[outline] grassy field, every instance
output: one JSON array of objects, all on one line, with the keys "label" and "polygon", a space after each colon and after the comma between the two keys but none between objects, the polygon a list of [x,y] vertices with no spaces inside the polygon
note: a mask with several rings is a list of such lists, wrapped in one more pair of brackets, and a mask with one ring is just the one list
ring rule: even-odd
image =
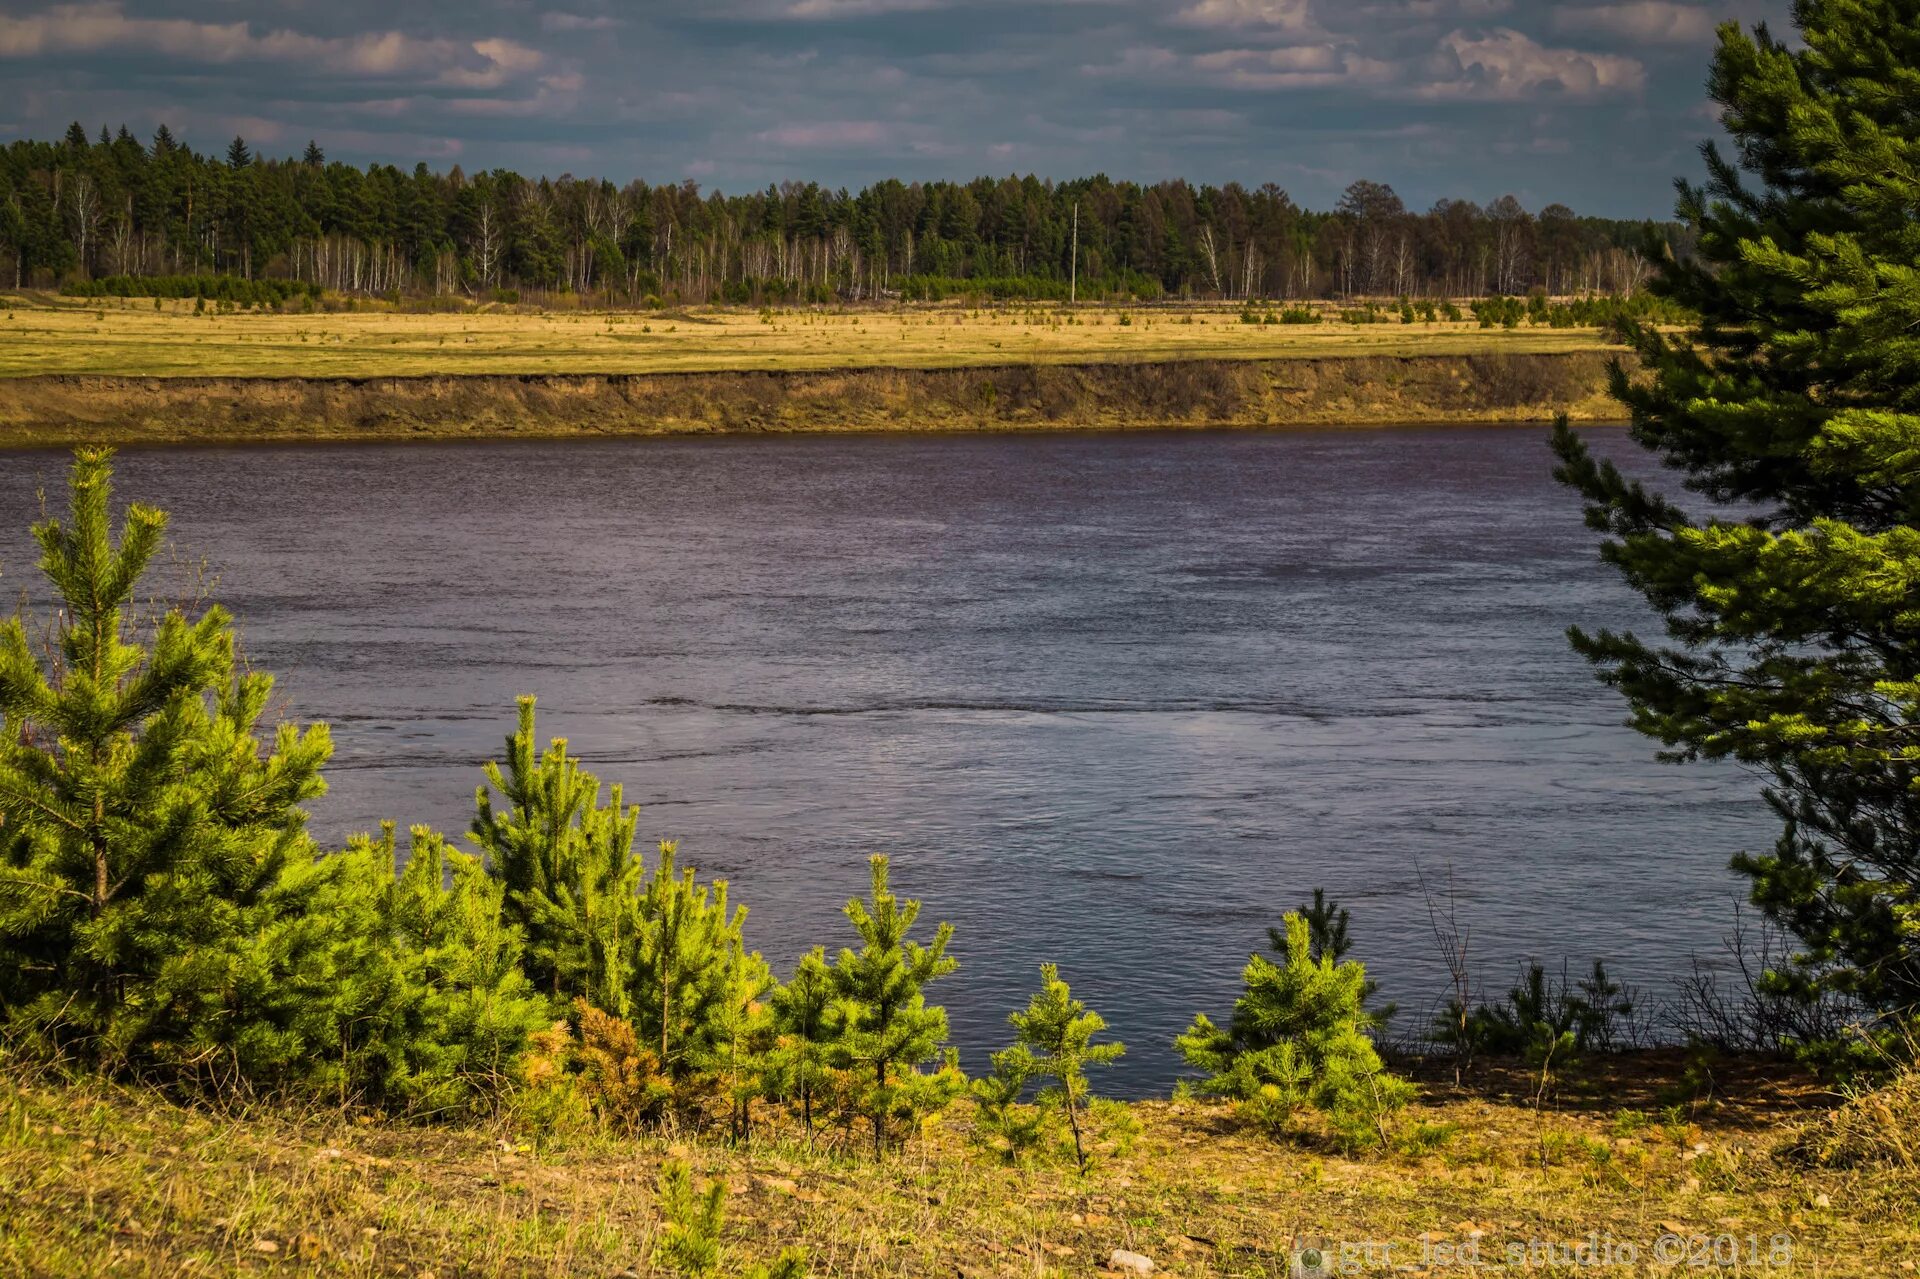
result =
[{"label": "grassy field", "polygon": [[79,300],[0,297],[0,378],[52,373],[145,376],[338,377],[486,374],[712,372],[732,370],[813,370],[862,367],[937,368],[975,365],[1326,357],[1559,353],[1597,350],[1605,343],[1595,330],[1482,330],[1474,324],[1328,323],[1313,326],[1245,325],[1238,309],[1066,309],[1048,304],[972,310],[951,305],[841,311],[720,309],[651,313],[483,311],[414,315],[382,309],[297,314],[195,311],[193,304],[132,299]]},{"label": "grassy field", "polygon": [[[1857,1171],[1799,1167],[1780,1152],[1829,1099],[1789,1071],[1757,1062],[1727,1062],[1683,1085],[1678,1056],[1657,1054],[1601,1064],[1583,1085],[1536,1111],[1524,1073],[1430,1083],[1393,1152],[1351,1156],[1307,1142],[1276,1144],[1240,1130],[1218,1106],[1193,1102],[1140,1103],[1127,1109],[1133,1133],[1110,1127],[1084,1182],[1063,1164],[1011,1170],[969,1144],[965,1108],[884,1165],[802,1145],[778,1130],[742,1149],[696,1140],[556,1139],[518,1127],[420,1128],[346,1118],[183,1109],[146,1094],[89,1086],[0,1084],[0,1275],[21,1276],[302,1275],[456,1277],[671,1274],[651,1257],[664,1225],[655,1185],[663,1160],[680,1159],[729,1188],[721,1276],[802,1245],[814,1276],[1066,1276],[1100,1274],[1116,1248],[1144,1254],[1170,1276],[1286,1276],[1297,1239],[1325,1241],[1360,1274],[1878,1276],[1912,1275],[1920,1252],[1920,1178],[1911,1167]],[[1603,1254],[1584,1262],[1575,1249],[1597,1241]]]}]

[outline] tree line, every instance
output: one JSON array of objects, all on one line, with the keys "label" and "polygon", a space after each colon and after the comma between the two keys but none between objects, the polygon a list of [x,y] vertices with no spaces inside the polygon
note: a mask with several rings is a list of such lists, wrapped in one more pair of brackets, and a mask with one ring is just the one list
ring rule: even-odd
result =
[{"label": "tree line", "polygon": [[1691,253],[1690,234],[1682,224],[1583,217],[1561,203],[1532,212],[1510,195],[1483,205],[1449,199],[1416,213],[1386,184],[1356,181],[1331,212],[1304,210],[1276,185],[1117,182],[1105,176],[1058,182],[1029,176],[918,183],[884,180],[856,192],[796,181],[737,196],[680,184],[543,176],[330,162],[315,143],[298,158],[265,158],[236,136],[222,154],[200,154],[162,125],[144,145],[124,127],[92,137],[77,121],[61,141],[15,141],[0,150],[0,282],[46,289],[112,277],[132,280],[213,276],[288,281],[343,293],[548,298],[565,293],[612,303],[855,301],[991,292],[996,296],[1257,299],[1635,294],[1658,260]]}]

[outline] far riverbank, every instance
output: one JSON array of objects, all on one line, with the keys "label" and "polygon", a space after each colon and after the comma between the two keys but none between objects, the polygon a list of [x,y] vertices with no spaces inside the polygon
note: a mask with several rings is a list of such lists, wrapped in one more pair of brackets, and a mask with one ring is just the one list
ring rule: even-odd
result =
[{"label": "far riverbank", "polygon": [[1242,428],[1547,422],[1562,412],[1579,422],[1618,418],[1619,406],[1607,394],[1608,351],[1356,356],[992,365],[956,368],[866,368],[594,374],[483,374],[357,377],[127,377],[97,374],[53,374],[0,379],[0,447],[60,447],[84,442],[134,444],[593,437],[741,433]]}]

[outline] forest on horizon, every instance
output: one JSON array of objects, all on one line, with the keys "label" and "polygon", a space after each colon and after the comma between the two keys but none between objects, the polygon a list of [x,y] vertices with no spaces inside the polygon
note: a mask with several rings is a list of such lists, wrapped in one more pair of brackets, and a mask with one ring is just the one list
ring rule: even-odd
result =
[{"label": "forest on horizon", "polygon": [[0,286],[60,289],[112,278],[118,292],[162,292],[138,282],[212,275],[371,295],[459,295],[477,299],[603,297],[608,303],[815,302],[937,298],[956,294],[1027,299],[1185,297],[1219,299],[1633,295],[1662,255],[1689,256],[1689,233],[1677,222],[1586,217],[1559,203],[1532,212],[1510,194],[1485,204],[1449,199],[1416,213],[1385,183],[1355,181],[1333,211],[1303,210],[1280,187],[1024,177],[873,184],[856,192],[794,181],[737,196],[677,183],[525,175],[331,162],[313,142],[299,158],[268,159],[236,136],[222,155],[194,151],[163,125],[146,144],[122,127],[94,138],[77,121],[60,141],[17,140],[0,148]]}]

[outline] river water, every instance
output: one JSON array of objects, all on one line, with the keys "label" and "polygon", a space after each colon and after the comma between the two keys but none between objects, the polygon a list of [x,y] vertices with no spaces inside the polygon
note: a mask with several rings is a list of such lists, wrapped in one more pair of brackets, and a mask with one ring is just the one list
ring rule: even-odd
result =
[{"label": "river water", "polygon": [[[542,724],[643,805],[643,836],[668,838],[751,907],[749,939],[782,969],[808,945],[852,940],[839,906],[864,886],[867,853],[892,853],[897,886],[955,925],[960,972],[940,985],[967,1068],[982,1071],[1043,961],[1052,961],[1133,1049],[1108,1085],[1134,1093],[1166,1088],[1179,1071],[1168,1043],[1197,1011],[1226,1015],[1246,956],[1284,912],[1322,885],[1352,907],[1355,943],[1409,1030],[1425,1020],[1445,981],[1421,884],[1452,887],[1482,985],[1504,984],[1523,957],[1582,967],[1597,955],[1657,996],[1691,953],[1715,951],[1739,891],[1727,858],[1772,840],[1752,779],[1730,768],[1660,766],[1562,637],[1568,623],[1647,627],[1646,611],[1598,562],[1573,498],[1551,482],[1543,431],[1516,427],[1363,431],[799,437],[140,451],[122,455],[119,493],[172,511],[176,578],[203,560],[254,664],[279,675],[284,714],[333,724],[338,752],[313,825],[330,842],[389,818],[465,831],[482,762],[511,730],[515,694],[538,694]],[[0,590],[38,600],[27,530],[41,486],[59,498],[61,454],[0,453]],[[1622,434],[1601,430],[1601,451],[1635,461]]]}]

